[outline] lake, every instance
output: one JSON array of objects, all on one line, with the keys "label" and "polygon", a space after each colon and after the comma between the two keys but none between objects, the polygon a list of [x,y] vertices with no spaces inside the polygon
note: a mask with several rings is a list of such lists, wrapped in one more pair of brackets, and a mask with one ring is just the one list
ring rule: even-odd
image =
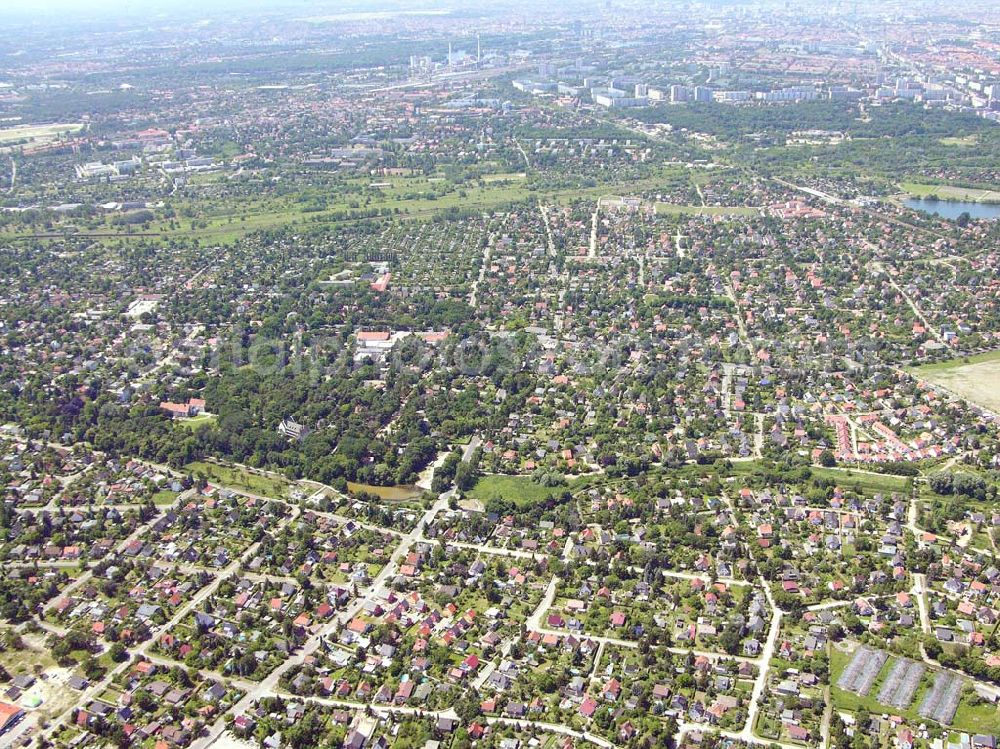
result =
[{"label": "lake", "polygon": [[904,201],[904,205],[911,209],[934,214],[947,219],[956,219],[964,212],[968,212],[972,219],[995,219],[1000,218],[1000,204],[994,204],[974,202],[944,200],[930,201],[923,199],[909,198]]}]

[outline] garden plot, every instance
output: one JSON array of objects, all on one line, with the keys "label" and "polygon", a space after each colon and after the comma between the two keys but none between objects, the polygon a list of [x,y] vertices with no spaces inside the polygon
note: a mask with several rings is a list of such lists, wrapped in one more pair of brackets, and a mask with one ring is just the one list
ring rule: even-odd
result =
[{"label": "garden plot", "polygon": [[864,696],[868,694],[888,656],[886,652],[865,647],[861,647],[857,651],[838,681],[839,688]]},{"label": "garden plot", "polygon": [[932,688],[923,701],[919,709],[919,714],[924,717],[932,719],[944,725],[950,724],[957,710],[965,681],[962,677],[950,672],[942,671],[937,674]]},{"label": "garden plot", "polygon": [[900,658],[895,661],[891,670],[881,687],[878,697],[880,703],[902,709],[907,708],[911,703],[926,669],[923,664],[904,658]]}]

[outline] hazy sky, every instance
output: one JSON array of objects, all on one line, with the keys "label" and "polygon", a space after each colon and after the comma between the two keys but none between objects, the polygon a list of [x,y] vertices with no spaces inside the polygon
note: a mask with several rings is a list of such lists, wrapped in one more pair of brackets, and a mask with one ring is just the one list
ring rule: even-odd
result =
[{"label": "hazy sky", "polygon": [[9,10],[21,12],[50,12],[54,11],[63,12],[72,11],[81,13],[100,12],[111,10],[138,10],[146,8],[152,4],[147,0],[5,0],[0,6],[4,10]]},{"label": "hazy sky", "polygon": [[[302,8],[340,6],[355,7],[359,5],[384,6],[383,0],[340,0],[317,1],[313,0],[0,0],[0,13],[10,12],[20,15],[50,15],[55,13],[82,16],[92,16],[105,15],[110,12],[131,16],[160,12],[200,10],[210,12],[223,8],[241,8],[298,7]],[[402,0],[398,5],[408,5],[407,0]]]}]

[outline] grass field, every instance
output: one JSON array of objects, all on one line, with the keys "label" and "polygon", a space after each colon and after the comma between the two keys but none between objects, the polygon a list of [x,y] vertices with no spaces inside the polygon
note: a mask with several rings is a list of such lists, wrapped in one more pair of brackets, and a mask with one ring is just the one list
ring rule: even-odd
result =
[{"label": "grass field", "polygon": [[911,486],[910,478],[884,474],[871,473],[845,468],[827,468],[814,466],[810,469],[813,476],[833,479],[846,487],[860,485],[864,492],[870,494],[879,492],[884,493],[908,493]]},{"label": "grass field", "polygon": [[974,134],[963,136],[948,136],[940,138],[938,141],[944,145],[953,146],[971,146],[976,145],[979,141],[978,135]]},{"label": "grass field", "polygon": [[995,734],[1000,733],[1000,710],[996,705],[985,702],[977,705],[972,705],[966,697],[960,703],[954,719],[954,726],[960,730],[972,733]]},{"label": "grass field", "polygon": [[59,124],[39,125],[25,125],[0,129],[0,146],[26,142],[36,143],[52,141],[61,135],[78,132],[83,128],[83,123],[63,123]]},{"label": "grass field", "polygon": [[[881,474],[848,468],[828,468],[814,465],[809,467],[810,472],[813,477],[833,480],[845,488],[860,486],[861,490],[867,494],[896,492],[903,493],[908,493],[911,487],[911,479],[907,477],[897,476],[889,474]],[[736,476],[752,475],[761,468],[761,461],[753,460],[732,462],[732,474]],[[698,466],[703,474],[706,467]]]},{"label": "grass field", "polygon": [[516,173],[501,173],[484,175],[480,178],[487,183],[507,181],[518,181],[526,179],[526,173],[522,172]]},{"label": "grass field", "polygon": [[544,487],[536,483],[526,476],[511,476],[494,474],[482,477],[468,493],[469,497],[485,503],[492,499],[504,499],[514,503],[519,507],[527,507],[557,495],[564,491],[567,487]]},{"label": "grass field", "polygon": [[959,200],[963,201],[996,203],[1000,202],[1000,191],[995,190],[977,189],[946,185],[926,184],[905,182],[900,184],[900,188],[914,197],[923,198],[929,195],[936,195],[943,200]]},{"label": "grass field", "polygon": [[[194,217],[177,220],[155,220],[146,225],[124,229],[104,221],[98,226],[73,227],[72,235],[167,241],[176,238],[230,244],[251,233],[294,225],[306,227],[328,227],[358,223],[367,218],[344,218],[349,211],[378,209],[391,212],[394,221],[426,220],[448,210],[492,210],[514,202],[539,199],[544,202],[567,203],[577,199],[595,199],[606,194],[624,191],[631,193],[660,186],[677,170],[672,167],[664,167],[658,175],[628,183],[610,182],[587,188],[574,187],[541,192],[525,177],[512,173],[483,176],[483,184],[453,185],[448,193],[436,194],[443,187],[449,187],[444,178],[394,177],[387,180],[385,188],[369,189],[366,181],[357,181],[351,185],[366,190],[361,196],[353,193],[324,195],[323,208],[315,210],[295,194],[277,197],[227,199],[215,201],[173,201],[170,207],[180,214],[190,210]],[[29,227],[6,228],[0,235],[3,240],[34,239],[38,229]],[[48,238],[60,239],[67,225],[58,224],[42,233]]]},{"label": "grass field", "polygon": [[259,475],[240,468],[224,466],[213,463],[201,461],[196,461],[187,465],[185,469],[196,476],[203,475],[211,482],[222,486],[270,497],[283,497],[287,495],[291,484],[286,480]]},{"label": "grass field", "polygon": [[184,428],[196,431],[206,426],[215,422],[217,418],[215,414],[207,414],[203,413],[190,418],[181,419],[177,423]]},{"label": "grass field", "polygon": [[736,206],[713,206],[681,205],[665,203],[657,203],[655,207],[657,215],[689,215],[712,216],[755,216],[762,210],[758,207]]},{"label": "grass field", "polygon": [[[399,188],[390,187],[373,196],[366,205],[352,209],[348,195],[319,211],[307,211],[305,206],[286,199],[269,198],[256,200],[225,201],[195,206],[196,218],[175,223],[165,220],[152,221],[148,226],[136,226],[131,232],[106,223],[96,228],[88,228],[76,233],[82,236],[111,233],[117,238],[126,239],[150,234],[157,235],[164,241],[177,237],[228,245],[253,232],[274,229],[289,225],[322,226],[349,225],[366,219],[344,217],[343,213],[362,208],[401,211],[394,215],[395,220],[428,219],[448,209],[486,210],[526,199],[534,193],[517,181],[510,183],[499,182],[465,189],[463,195],[456,192],[433,198],[429,194],[404,196]],[[2,234],[4,238],[11,239],[32,234],[31,228]],[[179,202],[181,208],[192,207]],[[146,236],[146,240],[158,238]]]},{"label": "grass field", "polygon": [[[146,234],[159,235],[164,242],[175,237],[224,244],[231,243],[255,231],[270,230],[289,225],[320,226],[347,225],[368,219],[346,217],[351,211],[374,210],[390,211],[396,220],[429,218],[448,209],[484,210],[527,199],[535,195],[524,179],[502,175],[511,181],[484,182],[483,186],[456,187],[444,194],[437,194],[438,185],[425,178],[393,178],[385,188],[371,190],[362,196],[346,193],[330,197],[320,210],[313,210],[310,203],[298,200],[296,195],[202,201],[176,200],[170,206],[180,214],[191,212],[194,217],[177,220],[157,219],[146,225],[122,228],[103,220],[99,226],[88,226],[75,233],[85,236],[89,234],[110,234],[125,239]],[[30,236],[36,231],[29,226],[2,233],[4,238],[11,239],[21,236]]]},{"label": "grass field", "polygon": [[972,402],[1000,413],[1000,350],[987,353],[918,367],[910,370],[913,375],[943,387]]},{"label": "grass field", "polygon": [[174,503],[179,493],[166,489],[155,492],[152,496],[152,500],[155,505],[169,505]]}]

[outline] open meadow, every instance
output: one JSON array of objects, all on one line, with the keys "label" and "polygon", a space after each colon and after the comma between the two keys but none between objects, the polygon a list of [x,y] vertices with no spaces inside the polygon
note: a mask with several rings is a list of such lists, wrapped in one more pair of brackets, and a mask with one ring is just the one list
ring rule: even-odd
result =
[{"label": "open meadow", "polygon": [[916,368],[914,374],[935,384],[939,385],[972,402],[996,412],[1000,412],[1000,350],[985,354],[928,365]]}]

